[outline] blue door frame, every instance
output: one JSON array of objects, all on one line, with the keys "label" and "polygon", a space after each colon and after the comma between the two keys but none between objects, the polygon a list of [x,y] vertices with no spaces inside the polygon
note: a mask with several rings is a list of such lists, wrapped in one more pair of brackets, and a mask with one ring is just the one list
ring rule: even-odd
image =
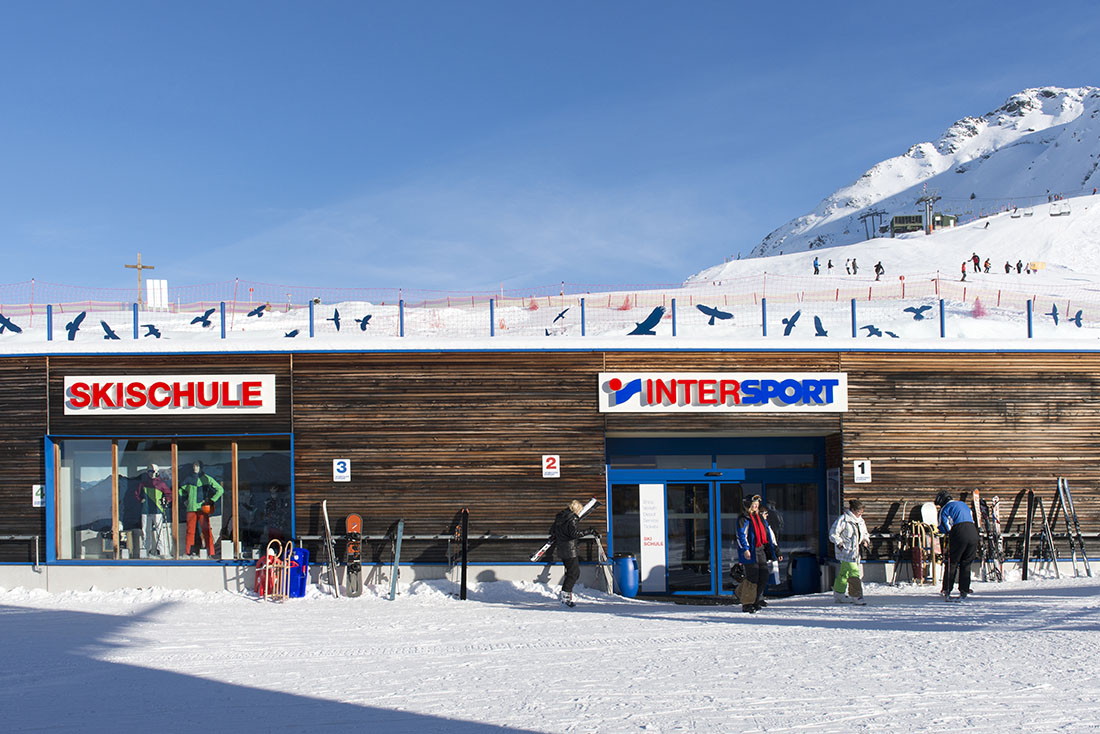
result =
[{"label": "blue door frame", "polygon": [[[826,472],[824,458],[824,437],[801,437],[797,438],[607,438],[607,494],[609,525],[609,552],[616,553],[616,533],[612,492],[613,485],[660,484],[664,489],[664,506],[667,514],[669,485],[686,484],[707,485],[709,494],[708,514],[710,584],[707,589],[669,590],[669,557],[671,524],[666,516],[665,551],[665,593],[670,596],[731,595],[732,589],[723,590],[722,579],[732,559],[729,552],[723,554],[721,485],[733,483],[747,485],[755,492],[756,485],[767,502],[769,485],[777,489],[785,485],[813,485],[816,521],[808,531],[816,537],[816,552],[819,557],[825,541],[827,519],[825,509]],[[694,467],[661,469],[645,466],[648,456],[692,457],[686,461]],[[783,464],[799,462],[812,455],[812,466],[791,468]],[[785,557],[789,552],[781,536],[780,545]],[[796,462],[786,461],[790,457],[804,457]],[[738,506],[726,512],[737,513],[742,509]],[[745,466],[734,466],[743,457]],[[703,466],[708,456],[710,468]]]}]

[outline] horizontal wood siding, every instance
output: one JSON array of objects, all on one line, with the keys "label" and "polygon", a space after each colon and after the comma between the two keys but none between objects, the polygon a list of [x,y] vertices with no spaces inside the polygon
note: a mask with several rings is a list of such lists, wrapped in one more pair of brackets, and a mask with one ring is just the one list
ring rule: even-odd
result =
[{"label": "horizontal wood siding", "polygon": [[[407,534],[450,534],[458,510],[470,508],[470,535],[545,535],[553,517],[573,499],[605,498],[603,426],[594,397],[599,355],[583,353],[441,353],[437,354],[301,355],[294,358],[296,501],[298,533],[319,534],[319,503],[327,497],[330,520],[341,529],[347,513],[362,514],[365,534],[383,534],[401,517]],[[540,542],[528,541],[482,541],[471,547],[472,560],[524,561]],[[402,559],[440,562],[446,558],[445,542],[404,544]],[[544,454],[561,455],[561,478],[543,479],[540,459]],[[332,482],[332,460],[351,459],[352,482]],[[374,561],[388,559],[388,543],[364,543],[364,557]],[[606,527],[603,505],[590,519],[594,527]]]},{"label": "horizontal wood siding", "polygon": [[[840,356],[840,368],[848,373],[850,409],[843,417],[844,485],[846,498],[861,498],[867,505],[865,517],[872,532],[898,532],[904,507],[931,500],[941,488],[956,496],[963,491],[980,490],[983,498],[1001,497],[1001,520],[1006,532],[1023,530],[1026,489],[1034,489],[1050,510],[1058,476],[1068,477],[1084,532],[1097,532],[1100,521],[1100,354],[845,353]],[[854,484],[852,461],[870,460],[873,483]],[[1054,532],[1065,532],[1060,515]],[[1064,553],[1069,547],[1063,539],[1058,545]],[[1092,553],[1100,548],[1090,541]]]},{"label": "horizontal wood siding", "polygon": [[[38,535],[42,537],[40,548],[41,557],[45,558],[45,509],[32,507],[32,485],[45,483],[45,463],[43,455],[46,409],[46,361],[44,357],[0,359],[0,494],[0,536],[17,535]],[[25,562],[34,560],[34,541],[1,540],[0,545],[0,562]]]},{"label": "horizontal wood siding", "polygon": [[[109,356],[49,357],[50,416],[49,431],[55,435],[106,435],[120,437],[160,436],[198,434],[290,433],[291,427],[290,355],[251,355],[210,355],[141,356],[131,357]],[[201,415],[191,416],[178,414],[105,416],[93,414],[67,417],[64,413],[64,378],[69,375],[193,374],[198,375],[242,374],[274,374],[276,378],[276,413],[267,415]]]}]

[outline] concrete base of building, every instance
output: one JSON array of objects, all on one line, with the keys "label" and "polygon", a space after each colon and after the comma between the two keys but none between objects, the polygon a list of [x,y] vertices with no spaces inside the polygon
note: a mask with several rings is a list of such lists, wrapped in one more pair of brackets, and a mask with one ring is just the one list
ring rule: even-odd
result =
[{"label": "concrete base of building", "polygon": [[[38,589],[53,592],[158,588],[242,593],[253,589],[255,584],[255,568],[251,565],[182,565],[166,566],[73,564],[69,565],[41,565],[37,569],[29,565],[0,565],[0,588],[9,589],[19,588]],[[551,566],[507,565],[470,565],[467,574],[468,584],[502,581],[540,583],[558,587],[565,572],[562,565]],[[404,587],[412,582],[447,579],[459,583],[460,570],[442,565],[418,565],[400,567],[399,584]],[[364,583],[367,587],[376,586],[387,593],[390,583],[391,565],[363,566]],[[580,584],[593,589],[603,589],[602,575],[595,566],[582,566]],[[324,567],[312,563],[310,567],[310,581],[317,585]],[[345,568],[338,567],[338,582],[343,588]]]}]

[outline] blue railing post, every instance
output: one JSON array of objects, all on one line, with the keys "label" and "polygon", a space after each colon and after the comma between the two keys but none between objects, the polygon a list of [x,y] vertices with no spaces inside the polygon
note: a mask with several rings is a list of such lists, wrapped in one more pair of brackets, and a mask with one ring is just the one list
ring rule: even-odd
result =
[{"label": "blue railing post", "polygon": [[1033,303],[1031,299],[1028,299],[1026,306],[1027,328],[1027,336],[1029,339],[1033,338]]},{"label": "blue railing post", "polygon": [[133,337],[136,341],[139,337],[139,316],[138,303],[132,304],[133,320]]},{"label": "blue railing post", "polygon": [[53,335],[53,313],[52,304],[47,304],[46,308],[47,324],[47,341],[52,341]]},{"label": "blue railing post", "polygon": [[495,336],[494,312],[494,299],[490,298],[489,301],[490,330],[490,335],[491,337]]},{"label": "blue railing post", "polygon": [[939,304],[940,328],[940,338],[946,338],[945,325],[945,303],[943,299],[939,299]]},{"label": "blue railing post", "polygon": [[404,303],[405,303],[403,299],[399,299],[398,305],[399,307],[399,336],[404,338],[405,334],[405,329],[404,322],[405,324],[404,313]]},{"label": "blue railing post", "polygon": [[672,297],[671,302],[672,328],[672,336],[675,337],[677,333],[676,324],[676,299]]},{"label": "blue railing post", "polygon": [[586,322],[585,303],[585,299],[581,297],[580,301],[581,317],[581,333],[582,337],[586,335]]},{"label": "blue railing post", "polygon": [[221,331],[221,339],[226,339],[226,305],[224,301],[220,303]]},{"label": "blue railing post", "polygon": [[852,338],[856,338],[858,333],[857,329],[856,298],[851,298],[851,330]]},{"label": "blue railing post", "polygon": [[762,333],[762,336],[767,337],[767,322],[766,301],[766,297],[762,297],[761,300]]},{"label": "blue railing post", "polygon": [[313,299],[310,299],[308,305],[309,327],[309,337],[312,338],[314,337],[314,324],[315,304]]}]

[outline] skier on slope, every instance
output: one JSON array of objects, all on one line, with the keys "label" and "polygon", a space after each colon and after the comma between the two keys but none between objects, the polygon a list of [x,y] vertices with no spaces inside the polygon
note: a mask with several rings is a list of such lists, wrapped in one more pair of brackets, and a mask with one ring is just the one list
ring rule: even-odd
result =
[{"label": "skier on slope", "polygon": [[948,553],[949,563],[944,575],[942,597],[948,601],[958,575],[959,599],[965,599],[971,592],[970,586],[971,576],[970,567],[976,556],[980,539],[973,515],[966,503],[960,500],[952,500],[946,491],[939,491],[933,501],[940,510],[939,530],[948,536]]},{"label": "skier on slope", "polygon": [[814,275],[818,275],[820,268],[819,260],[817,256],[814,257],[813,263]]},{"label": "skier on slope", "polygon": [[836,558],[841,564],[834,586],[834,600],[838,603],[851,603],[864,606],[861,577],[860,554],[862,547],[870,547],[869,533],[863,518],[864,507],[861,501],[854,499],[849,501],[849,507],[835,522],[830,530],[829,539],[834,544]]},{"label": "skier on slope", "polygon": [[737,529],[738,559],[744,568],[745,578],[739,588],[742,611],[748,613],[754,613],[767,605],[763,597],[769,574],[768,562],[782,560],[774,536],[766,520],[760,513],[762,498],[757,494],[743,500],[744,511],[739,515]]},{"label": "skier on slope", "polygon": [[557,552],[565,567],[565,571],[560,596],[561,603],[571,607],[575,606],[572,590],[580,574],[577,546],[577,540],[597,535],[594,529],[581,530],[579,526],[579,516],[585,506],[579,500],[573,500],[567,508],[558,513],[551,528],[550,534]]}]

